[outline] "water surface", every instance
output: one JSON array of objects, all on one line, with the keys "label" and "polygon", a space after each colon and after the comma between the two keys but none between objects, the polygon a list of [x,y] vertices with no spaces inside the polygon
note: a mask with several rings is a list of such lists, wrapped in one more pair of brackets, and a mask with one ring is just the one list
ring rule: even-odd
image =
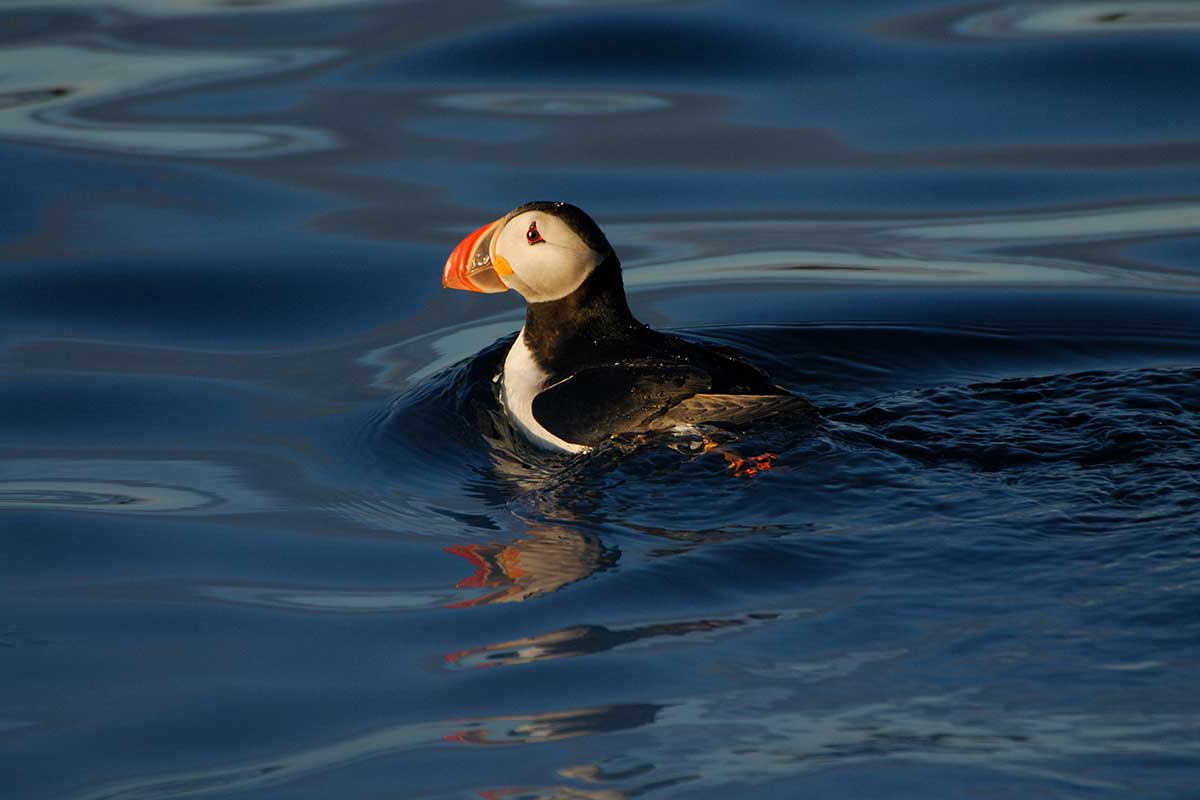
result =
[{"label": "water surface", "polygon": [[[0,770],[11,798],[500,798],[1189,797],[1200,776],[1200,573],[1196,535],[1200,514],[1200,16],[1188,2],[933,3],[595,2],[427,3],[18,0],[0,18],[0,539]],[[823,410],[817,431],[765,428],[718,436],[733,455],[775,454],[771,469],[741,478],[689,437],[614,441],[587,458],[552,457],[527,447],[497,410],[490,380],[522,318],[519,298],[443,292],[441,263],[461,236],[523,200],[567,199],[595,215],[624,261],[633,310],[653,326],[738,349]]]}]

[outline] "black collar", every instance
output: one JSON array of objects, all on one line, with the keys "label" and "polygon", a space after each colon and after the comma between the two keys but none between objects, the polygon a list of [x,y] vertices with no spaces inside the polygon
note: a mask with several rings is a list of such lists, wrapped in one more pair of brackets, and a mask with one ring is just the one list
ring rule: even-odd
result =
[{"label": "black collar", "polygon": [[619,259],[611,252],[592,272],[575,291],[561,299],[528,304],[523,338],[539,365],[551,374],[571,372],[580,365],[618,357],[626,350],[630,339],[645,333],[647,329],[633,317],[626,301]]}]

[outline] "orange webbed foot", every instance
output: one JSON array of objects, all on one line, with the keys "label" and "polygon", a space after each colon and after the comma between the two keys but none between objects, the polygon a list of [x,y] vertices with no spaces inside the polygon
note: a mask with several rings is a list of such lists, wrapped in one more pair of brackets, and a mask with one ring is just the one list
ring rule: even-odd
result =
[{"label": "orange webbed foot", "polygon": [[726,450],[723,454],[727,462],[727,466],[734,476],[750,478],[759,473],[771,470],[777,455],[770,452],[744,458]]}]

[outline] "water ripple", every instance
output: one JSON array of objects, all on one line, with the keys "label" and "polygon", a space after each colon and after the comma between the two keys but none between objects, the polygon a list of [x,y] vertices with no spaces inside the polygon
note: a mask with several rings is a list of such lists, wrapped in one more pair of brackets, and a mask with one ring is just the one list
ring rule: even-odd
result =
[{"label": "water ripple", "polygon": [[717,22],[703,15],[644,11],[637,13],[612,11],[597,15],[535,18],[423,48],[406,57],[372,68],[372,74],[393,74],[404,79],[438,76],[488,81],[520,79],[539,83],[560,82],[570,78],[587,82],[654,77],[668,83],[694,79],[729,80],[769,73],[777,77],[819,73],[841,66],[847,57],[841,51],[817,41],[800,39],[790,32],[726,19]]},{"label": "water ripple", "polygon": [[446,666],[458,669],[475,669],[517,665],[597,654],[620,648],[653,646],[656,640],[686,638],[693,641],[706,642],[723,635],[781,619],[782,613],[758,612],[735,618],[666,621],[627,626],[582,625],[454,652],[445,656]]},{"label": "water ripple", "polygon": [[[1085,759],[1123,758],[1194,760],[1200,753],[1200,747],[1188,732],[1196,721],[1191,714],[1165,712],[1146,714],[1056,712],[1041,708],[977,709],[969,693],[896,699],[824,713],[818,709],[786,707],[803,701],[769,689],[729,694],[719,699],[677,702],[664,709],[650,732],[654,737],[653,755],[654,774],[638,774],[635,786],[613,786],[640,795],[638,789],[668,778],[693,777],[695,789],[759,784],[770,777],[786,779],[816,771],[890,763],[927,763],[943,770],[958,765],[976,765],[985,758],[989,768],[1008,775],[1056,780],[1078,789],[1109,791],[1132,788],[1126,781],[1106,770],[1069,770],[1060,764]],[[617,760],[637,760],[639,753],[616,751],[610,755]]]},{"label": "water ripple", "polygon": [[157,514],[181,512],[234,513],[266,510],[276,504],[260,492],[247,486],[236,470],[226,465],[201,461],[112,459],[25,459],[15,458],[0,466],[0,509],[44,509],[123,514]]},{"label": "water ripple", "polygon": [[1088,34],[1119,34],[1161,32],[1188,32],[1200,29],[1200,11],[1194,2],[1164,2],[1160,0],[1141,0],[1137,2],[1070,2],[1047,4],[1020,4],[1006,5],[964,18],[952,26],[955,32],[964,36],[990,38],[1010,38]]},{"label": "water ripple", "polygon": [[75,0],[5,0],[6,9],[22,9],[41,10],[62,9],[77,10],[82,9],[107,10],[114,9],[139,16],[160,17],[243,14],[262,14],[286,12],[301,12],[343,6],[365,5],[371,0],[90,0],[82,2]]},{"label": "water ripple", "polygon": [[652,111],[670,107],[671,103],[662,97],[646,94],[608,92],[528,91],[496,91],[492,92],[458,93],[443,96],[436,101],[438,105],[455,110],[537,116],[585,116]]},{"label": "water ripple", "polygon": [[197,591],[200,596],[225,602],[307,612],[356,613],[372,613],[427,609],[446,604],[453,596],[452,592],[446,591],[410,589],[398,590],[340,590],[313,588],[296,588],[224,585],[204,587]]},{"label": "water ripple", "polygon": [[285,785],[300,778],[342,768],[360,761],[387,756],[395,757],[447,743],[462,745],[514,745],[546,743],[585,736],[639,728],[653,723],[662,705],[632,703],[628,704],[588,707],[521,715],[493,716],[402,725],[306,750],[288,753],[256,763],[136,779],[79,794],[77,800],[162,800]]},{"label": "water ripple", "polygon": [[0,49],[0,137],[45,144],[157,156],[220,158],[247,158],[332,148],[337,138],[328,131],[292,124],[136,119],[127,114],[118,122],[96,114],[100,107],[136,96],[173,91],[216,81],[243,78],[311,66],[331,58],[335,51],[308,49],[251,52],[133,49],[113,42],[82,45],[46,44],[11,46]]},{"label": "water ripple", "polygon": [[194,510],[214,506],[221,502],[220,498],[185,489],[140,484],[79,481],[0,481],[0,507],[9,509],[30,508],[94,511],[113,513],[160,513],[172,511]]}]

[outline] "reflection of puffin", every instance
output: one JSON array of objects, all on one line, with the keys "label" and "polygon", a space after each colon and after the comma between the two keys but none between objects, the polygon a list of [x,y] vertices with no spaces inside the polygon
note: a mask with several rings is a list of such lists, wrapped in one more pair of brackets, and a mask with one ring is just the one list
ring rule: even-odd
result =
[{"label": "reflection of puffin", "polygon": [[556,591],[615,563],[619,555],[617,551],[607,549],[594,537],[556,526],[531,526],[527,536],[507,544],[478,544],[449,546],[446,550],[469,561],[476,569],[476,573],[456,584],[456,588],[487,588],[494,591],[484,596],[451,604],[449,607],[459,608],[503,602],[521,602],[540,595]]},{"label": "reflection of puffin", "polygon": [[652,330],[632,317],[625,297],[619,261],[596,223],[579,209],[566,203],[530,202],[469,235],[451,252],[443,272],[445,287],[491,293],[513,288],[527,300],[526,323],[508,353],[503,368],[502,399],[509,414],[528,439],[544,449],[582,453],[616,433],[661,430],[697,423],[742,424],[770,416],[785,415],[811,423],[816,413],[808,402],[771,383],[766,374],[725,349],[690,342]]}]

